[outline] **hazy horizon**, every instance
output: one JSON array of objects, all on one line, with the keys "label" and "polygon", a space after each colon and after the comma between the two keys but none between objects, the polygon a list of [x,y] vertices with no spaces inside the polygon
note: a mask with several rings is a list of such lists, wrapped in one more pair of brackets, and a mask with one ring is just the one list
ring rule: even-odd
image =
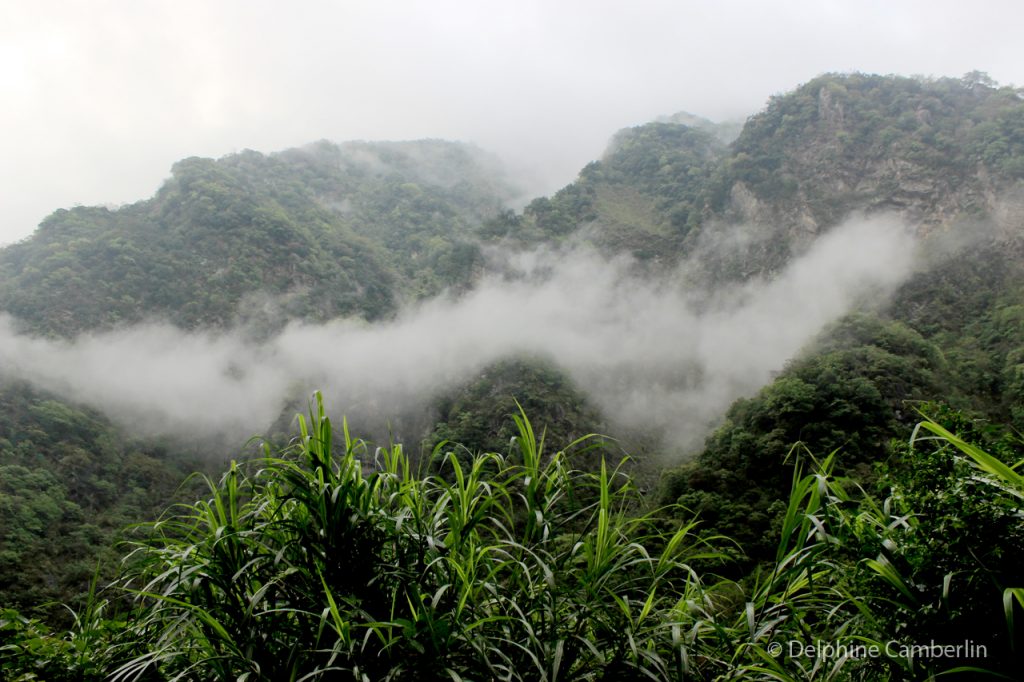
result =
[{"label": "hazy horizon", "polygon": [[105,2],[6,3],[0,10],[0,78],[9,102],[0,115],[8,139],[0,170],[0,245],[26,237],[52,211],[81,204],[118,205],[151,197],[177,160],[191,156],[218,157],[248,148],[267,153],[324,139],[335,141],[440,138],[470,142],[503,158],[529,196],[547,194],[569,182],[586,163],[598,157],[615,131],[682,110],[717,121],[738,120],[761,109],[771,95],[790,90],[822,73],[855,71],[954,78],[974,70],[984,71],[1003,84],[1024,83],[1024,62],[1016,30],[1024,16],[1024,5],[1002,1],[976,6],[953,2],[857,3],[793,1],[771,3],[639,2],[626,7],[611,2],[437,3],[310,2],[286,8],[267,2]]}]

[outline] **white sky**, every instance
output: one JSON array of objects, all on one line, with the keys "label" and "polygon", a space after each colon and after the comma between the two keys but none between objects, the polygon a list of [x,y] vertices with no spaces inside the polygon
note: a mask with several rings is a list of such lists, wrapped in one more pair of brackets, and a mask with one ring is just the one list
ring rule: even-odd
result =
[{"label": "white sky", "polygon": [[173,0],[0,0],[0,244],[23,238],[53,209],[81,204],[123,203],[151,196],[176,160],[189,156],[217,156],[247,148],[268,152],[316,140],[444,138],[472,141],[499,154],[529,176],[534,193],[548,192],[571,181],[581,166],[598,156],[616,129],[682,110],[719,120],[753,114],[773,94],[786,91],[826,71],[842,71],[959,76],[971,70],[985,71],[1004,84],[1024,85],[1024,3],[1014,0],[775,0],[515,0],[343,1]]}]

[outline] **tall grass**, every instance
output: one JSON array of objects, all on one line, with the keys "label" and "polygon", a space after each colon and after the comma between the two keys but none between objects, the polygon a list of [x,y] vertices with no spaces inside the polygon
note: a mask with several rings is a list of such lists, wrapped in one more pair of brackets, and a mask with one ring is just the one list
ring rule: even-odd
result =
[{"label": "tall grass", "polygon": [[[125,631],[104,640],[110,680],[509,680],[923,680],[942,666],[900,657],[815,656],[801,653],[818,645],[880,647],[902,634],[892,629],[893,615],[920,609],[921,592],[900,561],[901,543],[914,532],[918,520],[893,497],[879,502],[833,472],[834,454],[819,461],[795,448],[792,491],[780,524],[777,560],[741,584],[718,579],[706,569],[722,560],[720,538],[700,538],[698,521],[679,508],[640,513],[641,499],[627,476],[603,457],[599,440],[587,436],[552,454],[524,414],[517,415],[513,453],[472,455],[441,443],[430,473],[420,474],[400,446],[375,449],[351,436],[344,421],[336,431],[318,395],[308,418],[299,418],[299,436],[289,447],[244,464],[234,463],[219,481],[207,479],[207,497],[145,527],[119,584],[137,603]],[[994,482],[1015,494],[1021,489],[1015,468],[994,464],[947,433],[923,426],[970,455]],[[1006,593],[1008,619],[1024,593],[1014,588]],[[95,626],[83,626],[80,641],[94,642]],[[22,652],[25,643],[0,647]]]},{"label": "tall grass", "polygon": [[[372,450],[342,427],[339,441],[318,397],[309,420],[300,420],[300,437],[289,449],[243,466],[234,464],[219,482],[208,481],[209,497],[150,527],[150,536],[135,550],[124,586],[135,594],[143,614],[131,627],[148,649],[116,670],[113,680],[139,679],[156,671],[173,679],[311,680],[326,677],[365,680],[500,679],[504,680],[683,679],[692,665],[678,653],[691,605],[705,602],[704,587],[689,562],[714,554],[694,536],[694,523],[664,531],[664,520],[636,513],[638,495],[621,471],[602,462],[594,473],[575,468],[566,450],[547,455],[526,416],[517,415],[516,455],[483,454],[469,459],[440,445],[436,473],[418,477],[401,446]],[[586,451],[590,439],[581,439],[572,448]]]}]

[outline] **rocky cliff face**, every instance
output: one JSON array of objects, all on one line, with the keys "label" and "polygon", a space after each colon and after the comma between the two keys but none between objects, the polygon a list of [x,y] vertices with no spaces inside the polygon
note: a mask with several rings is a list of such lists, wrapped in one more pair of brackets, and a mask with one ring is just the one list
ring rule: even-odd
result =
[{"label": "rocky cliff face", "polygon": [[[718,279],[771,273],[825,231],[856,214],[892,213],[923,234],[957,231],[959,224],[993,224],[1000,239],[1016,238],[1024,221],[1024,101],[1018,90],[996,87],[984,77],[932,80],[852,74],[822,76],[785,95],[774,97],[764,111],[748,119],[739,137],[727,146],[717,142],[689,117],[678,117],[622,132],[602,160],[588,166],[577,181],[549,199],[538,200],[527,209],[517,229],[532,240],[583,239],[608,252],[629,252],[641,260],[671,265],[692,254],[707,259],[700,276]],[[740,226],[748,227],[743,249],[726,263],[716,254],[705,256],[703,246]]]},{"label": "rocky cliff face", "polygon": [[924,81],[900,78],[851,75],[822,77],[786,95],[774,98],[765,110],[749,119],[740,137],[720,156],[701,193],[706,208],[699,226],[686,234],[678,253],[690,255],[694,282],[704,284],[772,275],[794,256],[806,250],[818,236],[851,217],[891,214],[923,235],[944,235],[940,253],[948,253],[947,243],[975,242],[979,232],[998,243],[1019,242],[1024,234],[1024,167],[1014,155],[1024,153],[1024,102],[1017,91],[959,80]]},{"label": "rocky cliff face", "polygon": [[894,212],[924,233],[951,227],[957,221],[991,218],[1005,234],[1012,232],[1023,209],[1020,169],[1008,157],[1021,138],[1024,104],[1016,91],[960,80],[925,81],[899,78],[852,75],[821,77],[790,94],[774,99],[765,111],[751,118],[735,146],[726,178],[730,190],[723,212],[729,219],[774,225],[796,239],[818,233],[853,213]]}]

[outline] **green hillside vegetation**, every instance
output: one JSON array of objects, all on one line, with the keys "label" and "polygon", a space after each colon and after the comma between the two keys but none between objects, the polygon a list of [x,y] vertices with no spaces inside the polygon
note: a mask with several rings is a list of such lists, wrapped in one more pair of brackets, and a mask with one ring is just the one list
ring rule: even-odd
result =
[{"label": "green hillside vegetation", "polygon": [[641,260],[661,258],[677,260],[684,237],[706,217],[704,189],[725,150],[725,146],[706,131],[670,123],[651,123],[620,132],[613,140],[604,158],[585,167],[576,181],[549,198],[538,198],[525,208],[521,220],[500,222],[489,229],[489,234],[506,235],[528,240],[559,241],[570,235],[580,233],[606,251],[630,253]]},{"label": "green hillside vegetation", "polygon": [[[854,208],[900,207],[921,200],[936,202],[965,197],[982,182],[976,175],[980,167],[1002,183],[1024,177],[1020,164],[1023,107],[1019,93],[1011,88],[999,88],[979,74],[959,79],[927,80],[854,74],[846,77],[823,76],[786,95],[774,97],[764,111],[750,118],[732,148],[733,154],[724,177],[729,182],[742,181],[758,196],[767,200],[804,202],[822,224],[834,222]],[[968,201],[960,210],[982,209]],[[718,201],[724,203],[725,197],[719,192]]]},{"label": "green hillside vegetation", "polygon": [[750,398],[738,400],[728,411],[724,424],[709,437],[702,451],[689,463],[666,472],[660,497],[699,512],[711,528],[739,540],[749,560],[767,559],[773,548],[764,534],[778,516],[780,497],[788,485],[791,446],[798,441],[815,452],[837,452],[836,469],[864,481],[873,480],[872,465],[894,455],[890,440],[907,430],[913,422],[942,408],[923,405],[937,401],[956,408],[1000,433],[1023,432],[1024,312],[1020,304],[1024,290],[1024,261],[1013,244],[983,243],[915,278],[902,288],[886,315],[861,313],[850,316],[829,329],[801,357],[791,362],[775,381]]},{"label": "green hillside vegetation", "polygon": [[[913,222],[946,229],[958,220],[988,218],[998,207],[992,203],[1024,178],[1019,167],[1024,136],[1024,103],[1017,89],[998,86],[982,74],[934,80],[858,74],[827,75],[814,79],[794,91],[773,97],[763,111],[749,118],[737,139],[726,146],[705,128],[664,121],[623,131],[616,137],[604,158],[587,166],[576,181],[549,198],[537,199],[518,217],[504,215],[487,228],[488,235],[520,234],[529,241],[581,238],[612,252],[630,252],[642,259],[656,258],[672,265],[695,251],[712,262],[701,272],[706,281],[727,281],[776,272],[795,253],[800,253],[815,236],[856,212],[894,211]],[[722,254],[699,251],[703,235],[733,223],[755,224],[760,234],[759,245],[740,259],[722,260]],[[600,196],[631,197],[625,201],[600,202]]]},{"label": "green hillside vegetation", "polygon": [[871,480],[871,463],[885,457],[888,439],[908,430],[920,417],[914,407],[938,394],[947,369],[940,353],[917,334],[898,322],[883,322],[872,316],[854,315],[826,332],[820,350],[790,364],[777,379],[751,398],[738,400],[729,410],[724,424],[710,436],[698,458],[677,469],[668,471],[663,481],[662,497],[699,514],[708,526],[737,540],[749,559],[769,559],[775,550],[770,529],[782,511],[781,502],[789,486],[793,466],[792,447],[798,442],[815,452],[834,453],[836,470],[855,475],[862,481]]},{"label": "green hillside vegetation", "polygon": [[391,312],[395,304],[392,277],[379,261],[371,245],[347,230],[326,210],[306,200],[301,213],[293,213],[276,198],[259,192],[240,171],[208,160],[192,159],[176,163],[173,176],[154,199],[120,209],[80,208],[58,212],[46,219],[32,238],[3,251],[4,276],[0,291],[1,304],[34,332],[64,335],[160,316],[184,328],[229,325],[245,297],[257,292],[290,296],[288,303],[296,316],[323,320],[339,315],[359,315],[376,319]]},{"label": "green hillside vegetation", "polygon": [[470,286],[483,264],[476,235],[481,224],[493,218],[517,192],[504,176],[498,161],[472,147],[441,141],[421,141],[397,143],[347,143],[338,145],[322,142],[303,149],[291,150],[278,155],[289,164],[289,171],[322,204],[341,216],[347,226],[379,247],[382,259],[395,273],[403,296],[426,297],[448,288],[460,290]]},{"label": "green hillside vegetation", "polygon": [[440,413],[437,425],[425,441],[425,450],[432,451],[443,441],[459,444],[468,444],[479,451],[507,453],[517,432],[511,418],[522,410],[531,415],[534,422],[543,426],[548,439],[555,443],[570,443],[588,434],[603,432],[601,416],[582,393],[574,386],[572,380],[550,362],[539,358],[518,358],[501,361],[490,366],[473,381],[442,397],[437,402]]},{"label": "green hillside vegetation", "polygon": [[134,440],[109,424],[100,414],[59,401],[19,383],[0,390],[0,515],[0,603],[32,613],[37,607],[42,615],[63,616],[53,603],[74,600],[85,593],[100,564],[103,578],[110,579],[120,553],[114,542],[129,524],[157,517],[179,494],[185,499],[195,494],[194,489],[179,489],[187,474],[206,465],[186,452],[176,451],[172,457],[164,444]]},{"label": "green hillside vegetation", "polygon": [[452,143],[333,144],[323,143],[270,156],[249,151],[217,160],[191,158],[175,164],[172,175],[153,198],[115,210],[83,207],[58,211],[45,220],[33,236],[0,252],[0,308],[17,317],[29,331],[62,337],[156,317],[185,328],[222,327],[236,322],[248,298],[258,295],[275,297],[286,317],[317,321],[353,316],[374,320],[390,316],[402,300],[438,293],[443,287],[467,287],[479,264],[479,250],[467,237],[483,220],[494,215],[510,191],[472,151]]}]

